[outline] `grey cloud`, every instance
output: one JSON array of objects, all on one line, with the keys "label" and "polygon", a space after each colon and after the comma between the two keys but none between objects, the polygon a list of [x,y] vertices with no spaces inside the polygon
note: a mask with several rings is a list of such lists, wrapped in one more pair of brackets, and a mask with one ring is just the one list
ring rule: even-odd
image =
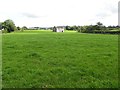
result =
[{"label": "grey cloud", "polygon": [[96,13],[96,17],[104,18],[107,17],[112,16],[110,15],[118,13],[118,7],[113,5],[114,4],[109,3],[105,5],[101,11],[101,13],[100,11],[97,15]]},{"label": "grey cloud", "polygon": [[118,4],[110,3],[109,3],[105,5],[104,9],[111,12],[112,14],[117,13],[118,13]]},{"label": "grey cloud", "polygon": [[95,16],[99,17],[103,17],[104,18],[110,16],[110,14],[103,12],[99,13]]},{"label": "grey cloud", "polygon": [[116,7],[110,6],[109,5],[108,10],[110,10],[111,14],[112,12],[113,14],[118,12],[118,8]]},{"label": "grey cloud", "polygon": [[41,17],[33,14],[27,13],[22,13],[23,16],[30,18],[38,18]]}]

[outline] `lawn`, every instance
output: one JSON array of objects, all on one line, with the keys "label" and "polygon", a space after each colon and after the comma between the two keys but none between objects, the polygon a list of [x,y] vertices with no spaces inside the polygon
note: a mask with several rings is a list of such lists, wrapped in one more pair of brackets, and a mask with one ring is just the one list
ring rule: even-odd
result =
[{"label": "lawn", "polygon": [[114,35],[92,34],[83,34],[75,32],[71,32],[57,33],[49,31],[25,31],[21,32],[17,32],[8,34],[3,34],[2,37],[2,64],[3,64],[2,68],[3,78],[2,76],[3,84],[3,88],[117,88],[118,86],[118,35]]}]

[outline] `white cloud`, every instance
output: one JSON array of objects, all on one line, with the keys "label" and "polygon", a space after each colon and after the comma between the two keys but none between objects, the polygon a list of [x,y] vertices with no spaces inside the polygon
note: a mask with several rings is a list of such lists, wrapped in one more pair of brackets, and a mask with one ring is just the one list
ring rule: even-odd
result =
[{"label": "white cloud", "polygon": [[8,19],[12,19],[15,23],[18,26],[22,26],[24,25],[29,27],[32,26],[46,26],[63,25],[85,25],[94,24],[98,21],[101,21],[103,24],[108,25],[117,25],[118,20],[117,19],[117,13],[118,1],[120,0],[0,0],[1,1],[0,10],[0,20],[4,21],[4,20]]}]

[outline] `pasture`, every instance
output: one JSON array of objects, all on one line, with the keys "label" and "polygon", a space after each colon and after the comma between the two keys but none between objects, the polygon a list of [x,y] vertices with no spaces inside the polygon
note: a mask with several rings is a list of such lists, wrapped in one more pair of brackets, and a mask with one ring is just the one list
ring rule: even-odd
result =
[{"label": "pasture", "polygon": [[63,33],[57,33],[49,31],[25,31],[23,32],[18,32],[7,34],[3,34],[2,37],[2,69],[3,73],[2,82],[3,88],[117,88],[118,86],[118,35],[114,35],[92,34],[85,34],[74,32],[69,32],[67,31]]}]

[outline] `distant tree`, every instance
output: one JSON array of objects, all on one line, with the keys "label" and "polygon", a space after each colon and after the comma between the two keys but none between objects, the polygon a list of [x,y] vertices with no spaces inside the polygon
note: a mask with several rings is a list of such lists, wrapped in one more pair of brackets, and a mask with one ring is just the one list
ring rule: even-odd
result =
[{"label": "distant tree", "polygon": [[67,30],[71,30],[71,27],[70,26],[66,26],[65,29]]},{"label": "distant tree", "polygon": [[75,24],[73,27],[72,25],[73,30],[76,30],[74,31],[78,30],[78,28]]},{"label": "distant tree", "polygon": [[0,22],[0,31],[2,28],[2,22]]},{"label": "distant tree", "polygon": [[120,26],[118,25],[114,28],[120,30]]},{"label": "distant tree", "polygon": [[104,25],[100,22],[97,22],[98,27],[99,26],[100,26]]},{"label": "distant tree", "polygon": [[27,30],[28,29],[25,25],[24,27],[23,25],[22,30]]},{"label": "distant tree", "polygon": [[6,31],[7,30],[8,33],[12,32],[17,30],[17,29],[13,21],[9,19],[7,20],[5,20],[2,24],[2,29],[3,27]]},{"label": "distant tree", "polygon": [[116,28],[120,28],[119,24],[118,26],[117,24]]},{"label": "distant tree", "polygon": [[81,32],[81,26],[78,26],[78,27],[77,31],[80,32]]},{"label": "distant tree", "polygon": [[66,30],[77,30],[77,26],[66,26]]},{"label": "distant tree", "polygon": [[79,26],[78,32],[82,32],[83,33],[87,32],[87,26]]},{"label": "distant tree", "polygon": [[92,25],[88,25],[90,26],[87,26],[86,30],[87,28],[87,32],[92,32],[93,30],[93,26]]},{"label": "distant tree", "polygon": [[109,30],[115,30],[120,28],[120,26],[119,25],[115,26],[111,26],[111,25],[107,27]]},{"label": "distant tree", "polygon": [[97,30],[102,30],[102,28],[103,24],[101,22],[97,22],[96,26],[97,24]]},{"label": "distant tree", "polygon": [[18,26],[17,29],[20,30],[22,29]]},{"label": "distant tree", "polygon": [[57,29],[55,25],[53,28],[53,32],[56,32]]},{"label": "distant tree", "polygon": [[111,24],[109,27],[108,25],[108,28],[112,28]]}]

